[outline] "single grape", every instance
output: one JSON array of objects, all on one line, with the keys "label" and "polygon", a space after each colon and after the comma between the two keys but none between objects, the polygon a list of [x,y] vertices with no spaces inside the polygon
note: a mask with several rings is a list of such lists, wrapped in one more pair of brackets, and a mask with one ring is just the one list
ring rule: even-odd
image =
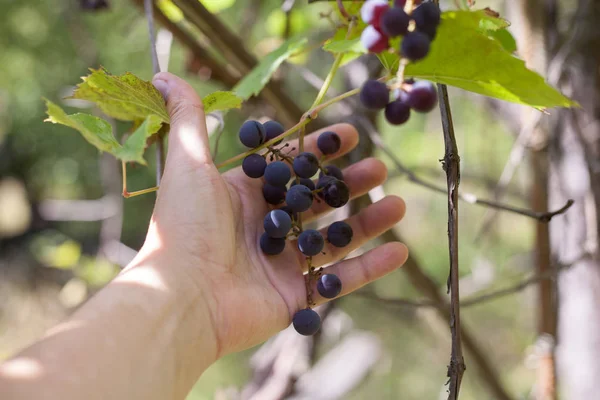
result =
[{"label": "single grape", "polygon": [[319,161],[317,157],[313,154],[308,152],[303,152],[294,158],[293,164],[293,168],[296,175],[301,178],[311,178],[318,171],[319,167]]},{"label": "single grape", "polygon": [[292,225],[291,218],[289,214],[282,210],[277,209],[271,211],[267,213],[263,221],[263,225],[266,233],[273,238],[285,238],[287,234],[290,230]]},{"label": "single grape", "polygon": [[302,254],[308,257],[317,255],[321,252],[324,246],[324,241],[323,237],[319,231],[313,229],[309,229],[302,232],[298,237],[298,247]]},{"label": "single grape", "polygon": [[342,221],[338,221],[333,223],[328,227],[327,232],[327,239],[329,243],[336,247],[344,247],[350,243],[353,235],[353,231],[350,225]]},{"label": "single grape", "polygon": [[243,123],[239,131],[239,138],[242,143],[247,147],[251,148],[255,148],[259,146],[264,142],[266,137],[266,133],[264,127],[259,121],[250,120]]},{"label": "single grape", "polygon": [[324,189],[329,183],[335,181],[333,180],[337,180],[334,176],[326,175],[322,175],[324,176],[320,176],[317,182],[316,187],[317,193],[320,198],[323,198],[324,190]]},{"label": "single grape", "polygon": [[312,191],[313,190],[315,190],[315,184],[312,179],[306,178],[300,178],[299,181],[299,183],[294,180],[292,182],[291,186],[294,186],[298,184],[303,185],[307,187]]},{"label": "single grape", "polygon": [[258,154],[251,154],[244,158],[242,163],[242,167],[243,171],[248,177],[253,178],[259,178],[263,176],[267,163],[264,157]]},{"label": "single grape", "polygon": [[420,32],[415,31],[408,34],[403,38],[401,45],[401,52],[403,56],[413,61],[417,61],[422,59],[426,57],[429,52],[430,46],[430,41],[429,37],[425,34]]},{"label": "single grape", "polygon": [[311,189],[303,185],[295,185],[291,186],[286,195],[286,202],[288,207],[295,212],[303,212],[307,210],[312,206],[313,200],[313,195]]},{"label": "single grape", "polygon": [[367,0],[361,8],[361,17],[365,23],[371,25],[377,29],[380,25],[380,19],[382,15],[389,7],[388,0]]},{"label": "single grape", "polygon": [[286,241],[284,238],[272,238],[266,232],[261,235],[260,240],[260,247],[263,252],[268,255],[276,255],[281,253],[285,249],[285,245]]},{"label": "single grape", "polygon": [[382,82],[377,81],[374,79],[370,79],[363,84],[360,90],[360,102],[366,107],[374,110],[378,110],[384,108],[390,100],[390,92],[386,84]]},{"label": "single grape", "polygon": [[349,188],[344,182],[337,179],[334,179],[325,184],[323,188],[323,191],[319,193],[327,204],[332,207],[337,208],[344,206],[348,202],[349,198]]},{"label": "single grape", "polygon": [[321,324],[321,319],[318,313],[308,307],[295,313],[292,321],[294,329],[300,334],[306,336],[311,336],[315,334],[320,328]]},{"label": "single grape", "polygon": [[341,170],[341,169],[334,165],[328,165],[322,168],[325,170],[325,174],[322,170],[319,175],[319,177],[321,177],[325,175],[334,177],[342,182],[343,178],[343,174]]},{"label": "single grape", "polygon": [[402,8],[398,8],[394,7],[389,9],[382,15],[381,20],[381,31],[389,37],[394,37],[404,35],[408,32],[408,26],[410,21],[410,17]]},{"label": "single grape", "polygon": [[368,25],[361,34],[360,40],[362,44],[369,52],[374,53],[381,53],[389,48],[389,38],[380,31],[374,27],[370,25]]},{"label": "single grape", "polygon": [[409,120],[410,114],[410,106],[405,102],[401,100],[395,100],[387,105],[385,109],[385,117],[388,122],[393,125],[400,125],[404,123]]},{"label": "single grape", "polygon": [[[269,141],[280,135],[285,132],[285,129],[279,122],[271,120],[266,122],[263,125],[265,129],[266,134],[266,138],[265,141]],[[277,141],[274,145],[277,145],[281,143],[283,139],[281,141]]]},{"label": "single grape", "polygon": [[263,196],[267,203],[275,205],[282,203],[285,199],[286,194],[286,190],[285,186],[275,186],[267,183],[262,187]]},{"label": "single grape", "polygon": [[441,13],[439,7],[435,3],[429,2],[423,4],[417,8],[412,12],[411,17],[414,19],[417,30],[427,32],[433,29],[435,31],[439,25],[441,21]]},{"label": "single grape", "polygon": [[425,81],[417,81],[412,87],[408,97],[408,105],[414,110],[418,112],[425,113],[434,109],[437,103],[437,92],[435,86],[431,82]]},{"label": "single grape", "polygon": [[289,181],[291,177],[291,172],[288,166],[285,162],[281,161],[276,161],[269,164],[266,168],[264,172],[264,177],[266,182],[272,185],[277,186],[285,186]]},{"label": "single grape", "polygon": [[317,289],[320,295],[325,298],[332,299],[338,296],[341,292],[342,287],[342,283],[338,276],[334,274],[324,274],[318,279],[317,284]]},{"label": "single grape", "polygon": [[328,131],[323,133],[318,137],[317,142],[317,146],[321,152],[326,155],[336,153],[340,149],[341,145],[341,140],[338,134],[332,131]]}]

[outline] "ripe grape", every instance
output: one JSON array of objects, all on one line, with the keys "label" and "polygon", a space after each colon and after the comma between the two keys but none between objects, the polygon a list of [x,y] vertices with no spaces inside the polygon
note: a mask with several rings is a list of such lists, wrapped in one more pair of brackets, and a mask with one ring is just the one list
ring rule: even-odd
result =
[{"label": "ripe grape", "polygon": [[432,30],[435,31],[440,23],[441,19],[441,13],[439,7],[435,4],[430,2],[423,4],[414,10],[411,15],[415,22],[416,27],[418,31],[428,32]]},{"label": "ripe grape", "polygon": [[313,190],[315,190],[315,184],[312,179],[306,178],[300,178],[299,180],[299,184],[295,179],[292,183],[291,186],[294,186],[298,184],[303,185],[307,187],[312,191]]},{"label": "ripe grape", "polygon": [[242,163],[242,167],[243,171],[248,177],[253,178],[259,178],[263,176],[267,163],[264,157],[258,154],[251,154],[244,158]]},{"label": "ripe grape", "polygon": [[410,18],[408,14],[404,12],[404,10],[400,8],[390,8],[382,15],[381,20],[381,29],[386,35],[390,37],[394,37],[408,33],[408,27],[410,20]]},{"label": "ripe grape", "polygon": [[298,247],[301,253],[308,257],[317,255],[321,252],[324,246],[324,240],[322,236],[318,231],[313,229],[309,229],[302,232],[298,237]]},{"label": "ripe grape", "polygon": [[295,313],[293,317],[293,326],[296,331],[300,334],[306,336],[310,336],[315,334],[319,329],[321,325],[321,319],[318,313],[308,307]]},{"label": "ripe grape", "polygon": [[[325,175],[334,177],[340,180],[343,180],[343,174],[341,170],[341,169],[334,165],[328,165],[322,168],[324,169],[320,172],[319,177],[321,177]],[[322,171],[324,170],[325,172]]]},{"label": "ripe grape", "polygon": [[259,121],[250,120],[243,123],[239,131],[239,138],[242,143],[247,147],[251,148],[255,148],[261,145],[265,141],[266,135],[265,128]]},{"label": "ripe grape", "polygon": [[334,178],[334,179],[329,181],[323,186],[323,190],[319,194],[329,206],[336,208],[342,207],[348,202],[349,198],[349,188],[344,182]]},{"label": "ripe grape", "polygon": [[293,164],[293,168],[295,173],[298,177],[305,178],[309,178],[313,176],[318,171],[319,167],[319,161],[317,157],[313,154],[308,152],[303,152],[294,158]]},{"label": "ripe grape", "polygon": [[361,43],[369,52],[376,53],[381,53],[389,48],[389,38],[373,26],[369,25],[362,31],[360,39]]},{"label": "ripe grape", "polygon": [[319,197],[323,198],[323,191],[324,189],[328,184],[336,179],[335,177],[327,175],[322,175],[324,176],[320,176],[317,182],[316,187],[317,193]]},{"label": "ripe grape", "polygon": [[385,109],[385,117],[388,122],[393,125],[400,125],[404,123],[409,120],[410,114],[410,106],[405,102],[401,100],[395,100],[387,105]]},{"label": "ripe grape", "polygon": [[295,185],[291,186],[286,195],[286,202],[288,207],[295,212],[303,212],[309,209],[312,205],[313,199],[313,195],[311,189],[306,186],[302,185]]},{"label": "ripe grape", "polygon": [[435,86],[431,82],[425,81],[418,81],[413,85],[408,97],[408,105],[414,110],[418,112],[425,113],[434,109],[437,103],[437,92]]},{"label": "ripe grape", "polygon": [[284,250],[286,242],[284,238],[271,238],[266,232],[261,235],[260,240],[260,247],[263,252],[268,255],[275,255],[280,254]]},{"label": "ripe grape", "polygon": [[342,287],[342,283],[338,276],[334,274],[324,274],[318,279],[317,284],[317,289],[320,295],[325,298],[331,299],[336,297],[340,294]]},{"label": "ripe grape", "polygon": [[385,83],[374,80],[367,80],[363,85],[361,89],[359,97],[361,102],[366,108],[373,109],[382,109],[386,106],[389,101],[389,91],[387,86]]},{"label": "ripe grape", "polygon": [[289,214],[282,210],[277,209],[271,211],[267,213],[263,221],[263,225],[266,233],[272,238],[285,238],[287,234],[290,230],[292,225],[291,218]]},{"label": "ripe grape", "polygon": [[429,37],[425,34],[420,32],[415,31],[408,34],[403,38],[401,45],[401,52],[403,56],[413,61],[417,61],[422,59],[426,57],[429,52],[430,46],[430,41]]},{"label": "ripe grape", "polygon": [[286,194],[286,190],[285,186],[275,186],[267,183],[262,187],[263,196],[267,203],[275,205],[282,203],[285,199]]},{"label": "ripe grape", "polygon": [[341,145],[341,139],[336,133],[331,131],[328,131],[323,133],[318,137],[317,142],[317,146],[321,152],[326,155],[336,153],[340,149]]},{"label": "ripe grape", "polygon": [[327,232],[327,239],[333,246],[338,247],[344,247],[350,243],[353,235],[353,231],[350,225],[342,221],[338,221],[333,223],[328,227]]},{"label": "ripe grape", "polygon": [[272,185],[277,186],[285,186],[289,181],[291,177],[291,172],[288,166],[285,162],[280,161],[276,161],[269,164],[266,168],[264,172],[264,177],[266,182]]},{"label": "ripe grape", "polygon": [[[265,141],[269,141],[280,135],[285,132],[285,129],[279,122],[271,120],[266,122],[263,125],[265,129],[266,134],[266,138]],[[274,145],[280,144],[281,143],[283,139],[281,141],[277,141]]]},{"label": "ripe grape", "polygon": [[382,15],[389,7],[388,0],[367,0],[361,8],[361,17],[365,23],[371,25],[377,29],[380,25],[380,19]]}]

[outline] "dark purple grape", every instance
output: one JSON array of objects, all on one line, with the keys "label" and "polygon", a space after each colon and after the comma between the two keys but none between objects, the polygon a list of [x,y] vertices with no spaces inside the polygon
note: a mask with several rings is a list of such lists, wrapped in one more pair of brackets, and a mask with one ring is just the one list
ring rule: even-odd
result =
[{"label": "dark purple grape", "polygon": [[403,38],[401,45],[401,51],[402,55],[412,61],[416,61],[420,60],[424,58],[428,55],[430,47],[430,41],[429,37],[425,34],[420,32],[415,31],[408,34]]},{"label": "dark purple grape", "polygon": [[291,218],[289,214],[282,210],[277,209],[271,211],[267,213],[263,221],[263,225],[266,233],[273,238],[285,238],[287,234],[290,230],[292,225]]},{"label": "dark purple grape", "polygon": [[266,183],[263,187],[262,192],[265,199],[267,203],[275,205],[282,203],[285,199],[286,194],[286,190],[285,186],[281,187],[282,186],[274,186],[270,184]]},{"label": "dark purple grape", "polygon": [[353,231],[350,225],[342,221],[338,221],[333,223],[328,227],[327,234],[327,239],[329,243],[336,247],[344,247],[350,243],[353,235]]},{"label": "dark purple grape", "polygon": [[381,29],[387,36],[392,37],[408,34],[408,27],[410,20],[410,16],[404,12],[403,8],[395,8],[397,7],[388,9],[382,16],[381,19]]},{"label": "dark purple grape", "polygon": [[[406,4],[406,0],[395,0],[394,3],[394,7],[398,7],[403,8]],[[421,0],[414,0],[413,3],[414,6],[421,4]]]},{"label": "dark purple grape", "polygon": [[258,154],[251,154],[244,158],[242,163],[242,167],[243,171],[248,177],[253,178],[259,178],[263,176],[265,169],[267,165],[265,158]]},{"label": "dark purple grape", "polygon": [[441,21],[441,13],[439,7],[434,3],[430,2],[423,4],[417,8],[412,12],[411,17],[414,19],[417,30],[424,32],[435,31],[439,25]]},{"label": "dark purple grape", "polygon": [[319,194],[324,200],[326,204],[332,207],[337,208],[344,206],[349,200],[349,188],[344,182],[337,179],[335,179],[328,182],[323,186],[323,190]]},{"label": "dark purple grape", "polygon": [[286,202],[288,207],[295,212],[303,212],[307,210],[312,206],[313,200],[313,195],[311,189],[303,185],[295,185],[291,186],[286,195]]},{"label": "dark purple grape", "polygon": [[366,108],[373,109],[382,109],[386,106],[389,101],[389,91],[386,84],[382,82],[375,80],[367,80],[363,85],[361,89],[359,97],[361,102]]},{"label": "dark purple grape", "polygon": [[332,131],[328,131],[323,133],[318,137],[317,142],[317,146],[321,152],[326,155],[335,153],[340,150],[341,144],[341,140],[338,134]]},{"label": "dark purple grape", "polygon": [[[334,165],[328,165],[322,168],[324,169],[320,171],[319,177],[321,177],[325,175],[334,177],[342,181],[344,177],[342,172],[341,169]],[[325,170],[325,173],[322,171]]]},{"label": "dark purple grape", "polygon": [[318,196],[322,198],[323,198],[323,193],[324,189],[329,183],[334,181],[337,180],[335,177],[327,175],[322,175],[324,176],[320,176],[318,180],[316,185],[316,189],[318,192]]},{"label": "dark purple grape", "polygon": [[320,329],[321,323],[321,319],[318,313],[308,307],[295,313],[292,321],[294,329],[300,334],[305,336],[309,336],[313,335]]},{"label": "dark purple grape", "polygon": [[380,31],[369,24],[363,31],[360,38],[361,43],[369,52],[374,53],[381,53],[389,48],[389,38]]},{"label": "dark purple grape", "polygon": [[[276,121],[271,120],[266,122],[263,125],[265,129],[266,134],[266,138],[265,141],[269,141],[280,135],[285,132],[285,128],[280,123]],[[283,139],[281,141],[277,141],[274,145],[280,144],[281,143]]]},{"label": "dark purple grape", "polygon": [[294,158],[293,164],[293,168],[296,175],[301,178],[311,178],[318,171],[319,167],[319,161],[317,157],[313,154],[308,152],[303,152]]},{"label": "dark purple grape", "polygon": [[239,138],[242,144],[250,148],[255,148],[259,146],[265,142],[266,134],[264,127],[259,121],[250,120],[243,123],[239,131]]},{"label": "dark purple grape", "polygon": [[264,177],[266,182],[272,185],[277,186],[285,186],[289,181],[291,177],[291,172],[288,166],[285,162],[280,161],[276,161],[269,164],[266,168],[264,172]]},{"label": "dark purple grape", "polygon": [[408,105],[414,110],[418,112],[425,113],[434,109],[437,104],[437,92],[435,86],[431,82],[425,81],[417,81],[412,87],[409,93],[408,100]]},{"label": "dark purple grape", "polygon": [[405,102],[401,100],[395,100],[387,105],[385,109],[385,117],[388,122],[393,125],[400,125],[404,123],[409,120],[410,114],[410,106]]},{"label": "dark purple grape", "polygon": [[321,252],[324,246],[324,241],[323,237],[319,231],[313,229],[309,229],[302,232],[298,237],[298,247],[301,253],[308,257],[317,255]]},{"label": "dark purple grape", "polygon": [[284,238],[272,238],[266,232],[261,235],[260,240],[260,247],[263,252],[268,255],[276,255],[281,253],[285,249],[285,245],[286,241]]},{"label": "dark purple grape", "polygon": [[342,283],[338,276],[333,274],[324,274],[318,279],[317,284],[317,289],[320,295],[325,298],[332,299],[338,296],[341,292],[342,287]]},{"label": "dark purple grape", "polygon": [[312,190],[315,190],[315,184],[312,179],[306,178],[300,178],[299,181],[299,183],[294,180],[292,182],[291,186],[294,186],[298,184],[303,185],[307,187]]}]

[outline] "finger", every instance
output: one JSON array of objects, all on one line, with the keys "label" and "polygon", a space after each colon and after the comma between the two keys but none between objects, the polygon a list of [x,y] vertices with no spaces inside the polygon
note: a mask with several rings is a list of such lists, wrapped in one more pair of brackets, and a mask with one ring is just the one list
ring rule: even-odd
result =
[{"label": "finger", "polygon": [[[342,289],[340,296],[348,294],[371,282],[376,280],[395,270],[405,263],[408,257],[408,250],[406,246],[399,242],[390,242],[377,247],[359,256],[339,263],[331,267],[325,269],[323,273],[329,273],[337,275],[340,279],[342,283]],[[330,300],[321,296],[316,288],[316,281],[313,286],[313,301],[318,305],[326,302]]]},{"label": "finger", "polygon": [[162,72],[155,75],[153,79],[153,84],[163,95],[170,118],[169,147],[167,158],[166,169],[178,168],[193,169],[208,163],[212,164],[203,105],[202,101],[193,88],[181,78],[166,72]]},{"label": "finger", "polygon": [[[343,170],[344,180],[348,187],[350,192],[350,200],[362,196],[372,189],[384,183],[387,177],[387,168],[383,162],[374,158],[367,158],[346,168]],[[302,214],[303,221],[309,222],[331,211],[332,207],[328,206],[324,201],[314,201],[312,208]]]},{"label": "finger", "polygon": [[[304,152],[309,152],[315,154],[320,160],[323,155],[318,148],[317,141],[321,133],[328,131],[333,131],[340,137],[341,143],[340,149],[335,153],[327,155],[323,158],[323,162],[330,161],[346,154],[354,148],[358,144],[359,138],[358,133],[355,127],[346,123],[338,123],[316,131],[309,134],[304,137]],[[288,156],[295,157],[299,152],[299,139],[294,139],[286,143],[289,150]]]},{"label": "finger", "polygon": [[[353,232],[353,236],[351,242],[346,246],[341,248],[334,246],[327,241],[327,228],[323,228],[320,232],[325,239],[325,246],[322,253],[316,256],[312,257],[312,265],[317,267],[337,261],[343,258],[348,254],[362,246],[370,240],[379,236],[399,222],[404,216],[406,208],[405,203],[400,197],[394,196],[386,196],[385,198],[363,209],[357,214],[345,220],[351,227]],[[304,255],[298,250],[299,257],[303,260],[302,265],[307,264],[304,260]],[[297,249],[297,243],[294,241],[293,246]]]}]

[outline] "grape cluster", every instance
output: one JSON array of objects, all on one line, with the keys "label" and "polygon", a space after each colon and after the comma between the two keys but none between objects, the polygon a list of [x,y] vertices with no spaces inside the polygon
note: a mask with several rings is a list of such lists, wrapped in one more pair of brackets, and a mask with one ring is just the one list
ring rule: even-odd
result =
[{"label": "grape cluster", "polygon": [[[300,215],[311,208],[314,202],[322,201],[334,208],[343,207],[349,200],[350,194],[341,170],[333,165],[323,165],[322,160],[311,152],[301,152],[294,157],[284,151],[288,144],[281,145],[282,140],[271,146],[266,146],[266,151],[261,154],[256,152],[245,157],[242,163],[243,172],[250,178],[263,178],[264,182],[262,190],[265,201],[274,207],[265,216],[263,220],[264,233],[260,236],[259,245],[263,253],[269,256],[276,256],[284,251],[287,239],[295,239],[299,251],[307,258],[309,265],[309,276],[317,277],[316,288],[321,297],[332,299],[341,294],[342,282],[335,274],[322,274],[323,268],[317,269],[311,266],[311,258],[322,252],[326,242],[335,247],[346,247],[351,241],[353,233],[350,225],[342,221],[335,222],[328,227],[325,233],[312,229],[303,229]],[[251,120],[244,122],[239,131],[239,140],[247,147],[255,149],[283,134],[286,129],[276,121],[269,121],[263,124],[257,121]],[[292,323],[297,332],[303,335],[311,335],[317,332],[320,327],[320,317],[313,309],[307,308],[297,312],[294,316]],[[341,147],[341,138],[334,132],[328,131],[318,135],[317,146],[323,157],[338,152]]]},{"label": "grape cluster", "polygon": [[411,61],[417,61],[426,57],[429,52],[431,41],[435,38],[441,19],[440,10],[436,4],[429,2],[421,4],[421,1],[412,1],[417,7],[409,13],[405,12],[406,0],[394,0],[392,7],[387,0],[367,0],[361,9],[361,16],[364,22],[370,24],[362,31],[361,41],[365,48],[374,53],[380,53],[390,48],[390,39],[402,36],[402,41],[398,50],[403,57]]}]

